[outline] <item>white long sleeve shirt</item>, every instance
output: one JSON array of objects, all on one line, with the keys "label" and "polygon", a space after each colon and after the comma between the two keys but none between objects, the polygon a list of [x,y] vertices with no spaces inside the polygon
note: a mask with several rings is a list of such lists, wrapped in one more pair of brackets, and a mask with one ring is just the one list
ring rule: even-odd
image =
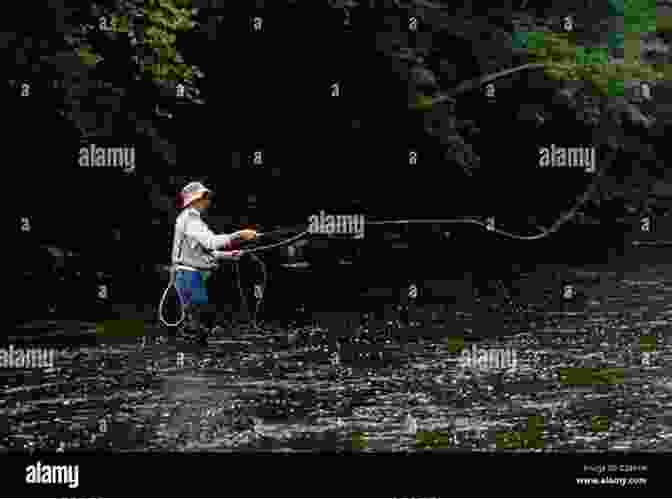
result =
[{"label": "white long sleeve shirt", "polygon": [[200,212],[192,207],[188,207],[180,213],[176,221],[172,254],[172,263],[177,268],[183,268],[191,270],[212,270],[218,266],[218,260],[232,257],[230,253],[219,249],[235,249],[235,242],[240,240],[240,231],[230,234],[214,234],[201,218]]}]

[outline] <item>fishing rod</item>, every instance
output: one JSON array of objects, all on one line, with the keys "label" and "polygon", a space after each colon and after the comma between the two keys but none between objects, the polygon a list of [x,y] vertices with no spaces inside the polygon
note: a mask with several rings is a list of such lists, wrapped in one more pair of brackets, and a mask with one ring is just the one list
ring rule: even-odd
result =
[{"label": "fishing rod", "polygon": [[636,247],[645,247],[649,246],[654,247],[665,247],[672,246],[672,241],[641,241],[637,240],[632,242],[632,245]]}]

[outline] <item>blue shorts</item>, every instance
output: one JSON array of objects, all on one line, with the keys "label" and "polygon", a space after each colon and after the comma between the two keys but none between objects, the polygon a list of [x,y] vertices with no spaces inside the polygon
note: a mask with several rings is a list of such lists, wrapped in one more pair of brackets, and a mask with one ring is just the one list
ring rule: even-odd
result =
[{"label": "blue shorts", "polygon": [[186,306],[200,306],[208,304],[208,296],[206,282],[209,273],[197,271],[184,270],[178,269],[175,274],[175,284],[182,302]]}]

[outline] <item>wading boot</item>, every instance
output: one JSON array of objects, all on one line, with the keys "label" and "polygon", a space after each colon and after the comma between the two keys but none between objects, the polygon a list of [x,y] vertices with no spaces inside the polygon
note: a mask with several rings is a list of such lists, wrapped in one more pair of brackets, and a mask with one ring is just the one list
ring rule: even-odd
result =
[{"label": "wading boot", "polygon": [[208,328],[205,320],[207,315],[204,310],[197,309],[192,312],[193,322],[193,340],[200,345],[207,345],[207,340],[210,333],[210,328]]},{"label": "wading boot", "polygon": [[185,310],[185,317],[181,324],[177,327],[176,336],[177,338],[188,341],[192,341],[197,338],[200,330],[197,311],[193,309]]}]

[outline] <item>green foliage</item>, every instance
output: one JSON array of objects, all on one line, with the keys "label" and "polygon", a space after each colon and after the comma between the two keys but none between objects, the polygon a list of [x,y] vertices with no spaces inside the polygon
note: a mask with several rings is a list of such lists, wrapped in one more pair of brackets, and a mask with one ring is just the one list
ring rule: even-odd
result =
[{"label": "green foliage", "polygon": [[110,19],[110,26],[113,31],[119,33],[130,33],[131,29],[130,19],[129,19],[128,15],[123,15],[113,14]]},{"label": "green foliage", "polygon": [[184,63],[175,46],[177,37],[175,32],[192,30],[196,24],[192,19],[193,10],[182,7],[178,7],[173,0],[150,0],[137,16],[146,18],[143,36],[143,44],[153,50],[155,56],[154,61],[145,68],[153,80],[159,83],[167,83],[182,82],[193,85],[195,83],[194,78],[201,75],[196,67]]},{"label": "green foliage", "polygon": [[672,16],[658,16],[656,20],[656,33],[668,33],[672,31]]},{"label": "green foliage", "polygon": [[[133,91],[133,84],[129,85],[126,75],[131,75],[139,83],[137,88],[145,92],[144,82],[150,82],[155,86],[157,98],[169,92],[177,93],[177,85],[182,85],[180,94],[186,102],[201,104],[197,82],[203,75],[199,68],[184,61],[177,46],[179,33],[191,30],[198,24],[192,19],[197,9],[191,9],[192,0],[117,0],[112,8],[95,3],[73,9],[72,19],[77,19],[76,24],[66,24],[65,29],[43,36],[62,37],[62,49],[53,54],[39,56],[50,67],[38,69],[61,80],[53,87],[63,89],[62,102],[57,105],[61,114],[68,117],[84,136],[90,137],[110,134],[110,128],[101,129],[100,123],[90,118],[100,107],[98,96],[114,100],[113,109],[117,112],[124,108],[122,102],[123,96]],[[154,113],[155,102],[152,98],[146,100],[146,109],[138,108],[121,117],[118,123],[128,122],[136,127],[137,132],[150,138],[153,146],[170,164],[175,162],[174,148],[160,136],[147,114]],[[114,71],[99,62],[108,60],[114,65]],[[120,74],[120,79],[116,80],[112,73]]]},{"label": "green foliage", "polygon": [[655,0],[624,0],[624,27],[626,32],[637,33],[651,32],[656,30],[657,19],[656,6]]},{"label": "green foliage", "polygon": [[87,44],[83,44],[75,50],[81,61],[86,67],[92,67],[104,59],[95,53],[93,51],[92,47]]},{"label": "green foliage", "polygon": [[610,61],[608,55],[604,49],[592,49],[576,46],[572,41],[572,35],[564,34],[537,32],[528,34],[527,50],[532,62],[546,64],[546,73],[549,77],[559,80],[582,80],[587,81],[600,93],[604,95],[613,95],[621,92],[625,81],[634,80],[656,81],[664,79],[666,75],[651,65],[645,64],[637,60],[620,62]]},{"label": "green foliage", "polygon": [[[189,8],[192,2],[184,0],[125,0],[118,3],[115,10],[107,11],[96,5],[92,6],[92,14],[95,20],[95,29],[101,32],[110,40],[119,45],[130,44],[138,55],[129,62],[135,65],[137,75],[146,77],[161,87],[173,88],[180,82],[185,88],[185,97],[193,102],[202,103],[195,97],[199,94],[196,79],[204,76],[197,66],[186,64],[176,47],[177,33],[191,30],[198,24],[192,19],[196,10]],[[80,57],[86,66],[93,66],[105,58],[104,54],[97,53],[91,38],[92,27],[75,27],[71,32],[66,34],[65,40]]]}]

